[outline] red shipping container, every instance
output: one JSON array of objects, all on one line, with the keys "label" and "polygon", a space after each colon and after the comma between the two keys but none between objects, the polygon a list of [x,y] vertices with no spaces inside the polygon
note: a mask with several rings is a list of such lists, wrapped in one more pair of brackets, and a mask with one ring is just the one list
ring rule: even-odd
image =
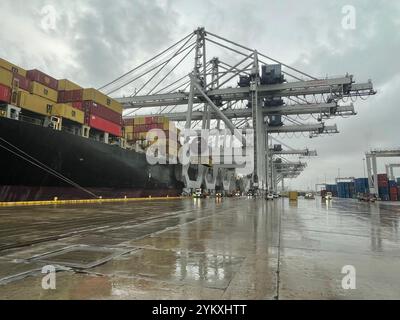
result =
[{"label": "red shipping container", "polygon": [[11,97],[11,88],[8,87],[0,84],[0,101],[3,102],[10,103]]},{"label": "red shipping container", "polygon": [[65,91],[59,91],[58,94],[58,98],[57,102],[60,103],[66,103],[65,98]]},{"label": "red shipping container", "polygon": [[107,132],[111,134],[119,137],[123,135],[122,134],[121,126],[118,125],[102,118],[94,115],[89,116],[89,126],[93,128],[97,129],[101,131]]},{"label": "red shipping container", "polygon": [[36,69],[32,70],[27,71],[27,78],[31,80],[31,81],[35,81],[55,90],[58,90],[58,80]]},{"label": "red shipping container", "polygon": [[388,180],[388,178],[387,174],[379,174],[377,175],[378,177],[378,181],[381,180]]},{"label": "red shipping container", "polygon": [[84,101],[83,106],[84,104],[85,111],[91,115],[95,115],[100,117],[104,119],[119,125],[120,126],[124,125],[123,124],[122,119],[122,115],[102,105],[96,103],[92,101]]},{"label": "red shipping container", "polygon": [[156,129],[161,129],[161,130],[163,129],[163,125],[158,123],[155,123],[151,125],[151,129],[149,130]]},{"label": "red shipping container", "polygon": [[83,104],[83,102],[81,101],[77,102],[72,102],[72,107],[78,109],[82,111],[84,111]]},{"label": "red shipping container", "polygon": [[153,117],[146,117],[145,119],[145,123],[146,125],[150,125],[153,124],[153,119],[154,121]]},{"label": "red shipping container", "polygon": [[61,103],[77,102],[81,102],[83,99],[83,90],[72,90],[70,91],[59,91],[59,95],[58,102]]},{"label": "red shipping container", "polygon": [[125,119],[123,120],[124,126],[133,126],[134,124],[134,119],[132,118],[128,119]]},{"label": "red shipping container", "polygon": [[398,201],[398,197],[397,192],[395,193],[391,193],[390,196],[390,200],[393,201]]},{"label": "red shipping container", "polygon": [[378,174],[378,187],[388,187],[389,185],[388,177],[387,174]]},{"label": "red shipping container", "polygon": [[21,89],[26,91],[30,91],[31,83],[31,82],[28,78],[24,77],[21,75],[17,73],[14,73],[13,76],[13,84],[14,86],[17,81],[18,83],[18,87]]}]

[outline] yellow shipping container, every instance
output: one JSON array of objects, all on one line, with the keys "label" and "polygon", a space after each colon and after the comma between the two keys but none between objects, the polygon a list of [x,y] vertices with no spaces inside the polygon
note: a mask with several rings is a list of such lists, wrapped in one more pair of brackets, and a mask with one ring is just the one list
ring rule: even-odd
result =
[{"label": "yellow shipping container", "polygon": [[131,141],[134,140],[134,133],[125,133],[125,138],[127,141]]},{"label": "yellow shipping container", "polygon": [[14,73],[17,73],[23,76],[24,77],[26,77],[27,71],[24,69],[9,62],[1,58],[0,59],[0,67],[10,71]]},{"label": "yellow shipping container", "polygon": [[134,130],[133,126],[125,126],[124,129],[126,133],[133,133],[134,131]]},{"label": "yellow shipping container", "polygon": [[5,69],[1,68],[0,69],[0,84],[4,85],[8,87],[10,87],[12,86],[12,82],[13,76],[12,72],[9,71]]},{"label": "yellow shipping container", "polygon": [[17,106],[18,106],[19,96],[20,98],[20,92],[27,94],[31,94],[29,92],[22,89],[17,90],[19,91],[15,90],[12,90],[11,95],[11,100],[10,104]]},{"label": "yellow shipping container", "polygon": [[76,109],[71,106],[67,104],[55,104],[53,107],[52,111],[52,115],[57,116],[77,122],[81,124],[85,123],[84,122],[84,114],[85,113],[80,110]]},{"label": "yellow shipping container", "polygon": [[21,108],[27,110],[44,115],[48,115],[47,116],[51,115],[54,103],[54,102],[36,95],[31,94],[24,91],[20,91],[18,94],[18,100],[17,105]]},{"label": "yellow shipping container", "polygon": [[290,192],[289,193],[289,200],[292,201],[297,201],[298,199],[298,192],[292,191]]},{"label": "yellow shipping container", "polygon": [[58,92],[37,82],[32,82],[31,84],[31,88],[30,93],[50,100],[54,102],[57,102],[58,96]]},{"label": "yellow shipping container", "polygon": [[62,79],[58,80],[58,90],[61,91],[66,91],[79,90],[83,89],[82,87],[73,82],[66,79]]},{"label": "yellow shipping container", "polygon": [[116,112],[120,114],[122,114],[123,109],[121,104],[115,100],[109,97],[97,90],[92,88],[88,89],[84,89],[83,92],[83,100],[90,100],[107,107]]},{"label": "yellow shipping container", "polygon": [[135,117],[134,120],[134,124],[135,126],[140,125],[144,125],[145,123],[145,117]]}]

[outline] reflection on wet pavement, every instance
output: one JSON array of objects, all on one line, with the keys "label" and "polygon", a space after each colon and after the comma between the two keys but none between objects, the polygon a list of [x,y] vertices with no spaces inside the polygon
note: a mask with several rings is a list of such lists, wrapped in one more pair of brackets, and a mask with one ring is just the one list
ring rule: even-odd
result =
[{"label": "reflection on wet pavement", "polygon": [[[399,231],[400,205],[358,203],[352,200],[335,200],[331,203],[301,199],[296,203],[289,203],[287,199],[278,199],[272,202],[249,199],[225,199],[218,203],[211,199],[203,200],[178,200],[83,206],[65,206],[0,209],[0,299],[7,299],[327,299],[400,298],[400,276],[400,242]],[[43,290],[41,286],[41,266],[51,263],[65,268],[57,274],[57,290]],[[344,290],[341,283],[344,276],[341,272],[344,265],[353,265],[357,272],[357,290]]]}]

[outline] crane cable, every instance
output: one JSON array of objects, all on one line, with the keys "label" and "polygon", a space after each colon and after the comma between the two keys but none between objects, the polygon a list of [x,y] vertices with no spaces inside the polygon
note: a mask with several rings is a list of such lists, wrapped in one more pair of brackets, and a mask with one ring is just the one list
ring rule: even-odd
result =
[{"label": "crane cable", "polygon": [[173,48],[177,45],[185,40],[190,37],[193,37],[193,33],[191,33],[186,36],[169,47],[150,59],[136,67],[127,72],[114,80],[106,84],[99,88],[97,89],[100,90],[101,90],[115,83],[119,80],[135,71],[145,65],[159,57]]},{"label": "crane cable", "polygon": [[0,147],[4,149],[37,167],[47,172],[65,182],[89,194],[95,198],[99,198],[97,195],[85,188],[76,183],[43,163],[38,160],[32,156],[28,154],[11,143],[3,138],[0,137],[0,140],[4,141],[6,143],[20,152],[21,154],[17,153],[17,152],[12,150],[1,144],[0,143]]}]

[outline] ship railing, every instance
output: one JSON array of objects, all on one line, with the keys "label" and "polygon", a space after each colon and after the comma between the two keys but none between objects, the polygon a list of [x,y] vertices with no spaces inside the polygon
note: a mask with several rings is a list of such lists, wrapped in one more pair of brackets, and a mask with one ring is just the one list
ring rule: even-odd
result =
[{"label": "ship railing", "polygon": [[63,126],[62,128],[62,132],[63,131],[67,132],[71,134],[76,134],[74,130],[70,128]]},{"label": "ship railing", "polygon": [[25,122],[41,126],[43,126],[43,120],[35,118],[33,118],[23,115],[19,115],[19,120]]}]

